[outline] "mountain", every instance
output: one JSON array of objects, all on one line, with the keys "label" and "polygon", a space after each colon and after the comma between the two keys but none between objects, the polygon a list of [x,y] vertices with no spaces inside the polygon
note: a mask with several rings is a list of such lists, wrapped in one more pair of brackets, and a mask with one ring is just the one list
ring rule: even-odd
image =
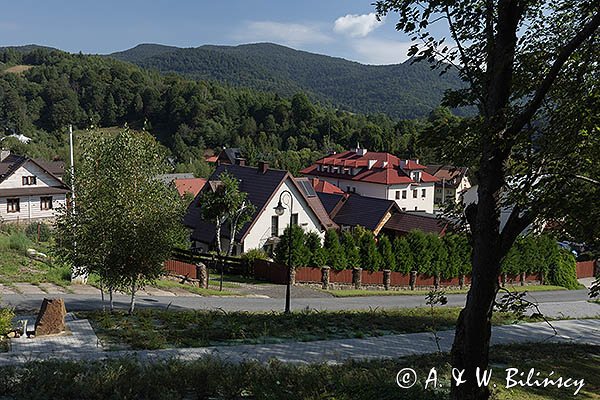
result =
[{"label": "mountain", "polygon": [[426,63],[406,63],[393,65],[366,65],[338,58],[301,51],[270,43],[260,43],[235,46],[216,46],[208,45],[195,48],[181,48],[151,44],[144,44],[125,51],[111,54],[111,57],[126,61],[164,73],[177,73],[193,79],[221,81],[236,86],[248,87],[265,91],[273,91],[283,96],[289,96],[300,91],[306,92],[315,99],[349,111],[367,113],[384,113],[396,118],[408,118],[423,117],[439,105],[445,90],[462,86],[457,74],[452,70],[441,76]]}]

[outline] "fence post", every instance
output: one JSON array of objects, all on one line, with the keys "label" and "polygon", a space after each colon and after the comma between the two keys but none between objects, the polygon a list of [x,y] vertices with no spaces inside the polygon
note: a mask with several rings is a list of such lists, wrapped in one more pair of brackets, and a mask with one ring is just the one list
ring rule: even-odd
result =
[{"label": "fence post", "polygon": [[199,287],[202,288],[208,288],[208,270],[205,264],[200,262],[196,264],[196,277],[199,281]]},{"label": "fence post", "polygon": [[459,274],[459,288],[462,289],[464,288],[465,282],[465,274],[461,274],[463,273]]},{"label": "fence post", "polygon": [[386,269],[384,270],[383,271],[383,282],[384,288],[385,290],[389,290],[391,281],[391,270],[387,269]]},{"label": "fence post", "polygon": [[352,271],[352,283],[355,289],[360,289],[362,284],[362,268],[358,267],[354,267]]},{"label": "fence post", "polygon": [[542,271],[539,272],[539,277],[540,285],[544,285],[545,284],[544,279],[544,272]]},{"label": "fence post", "polygon": [[520,285],[523,286],[525,285],[526,275],[525,271],[524,273],[523,271],[520,275]]},{"label": "fence post", "polygon": [[594,276],[596,277],[600,277],[600,259],[596,259],[594,262]]},{"label": "fence post", "polygon": [[502,274],[501,272],[501,286],[504,287],[506,286],[507,280],[507,275],[504,271]]},{"label": "fence post", "polygon": [[295,285],[296,281],[295,280],[296,273],[296,269],[292,267],[289,272],[290,272],[290,277],[289,275],[290,283],[291,285]]},{"label": "fence post", "polygon": [[322,267],[321,268],[321,275],[322,289],[326,290],[329,289],[330,281],[330,267],[328,266],[324,266]]},{"label": "fence post", "polygon": [[434,276],[434,289],[438,289],[440,285],[440,278],[438,273],[435,273]]},{"label": "fence post", "polygon": [[410,287],[411,290],[415,290],[417,274],[417,271],[411,271],[410,274],[410,279],[409,283]]}]

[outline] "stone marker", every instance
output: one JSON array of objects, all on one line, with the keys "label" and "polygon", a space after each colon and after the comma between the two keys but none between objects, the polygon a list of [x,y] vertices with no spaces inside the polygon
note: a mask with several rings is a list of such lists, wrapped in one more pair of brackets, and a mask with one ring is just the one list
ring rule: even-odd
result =
[{"label": "stone marker", "polygon": [[44,298],[35,325],[35,335],[38,336],[57,334],[65,331],[65,322],[66,310],[63,298],[56,298],[52,299]]}]

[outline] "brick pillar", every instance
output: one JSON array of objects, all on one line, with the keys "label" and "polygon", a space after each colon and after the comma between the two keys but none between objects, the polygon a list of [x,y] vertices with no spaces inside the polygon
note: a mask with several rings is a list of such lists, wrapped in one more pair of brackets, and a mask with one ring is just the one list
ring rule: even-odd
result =
[{"label": "brick pillar", "polygon": [[383,282],[384,288],[385,290],[389,290],[391,281],[391,270],[387,269],[386,269],[384,270],[383,271]]},{"label": "brick pillar", "polygon": [[197,264],[196,265],[196,276],[199,281],[199,287],[202,288],[208,288],[208,280],[209,276],[208,274],[208,270],[205,264],[203,263],[199,263]]},{"label": "brick pillar", "polygon": [[596,277],[600,277],[600,259],[596,259],[594,265],[594,276]]},{"label": "brick pillar", "polygon": [[291,285],[295,285],[296,281],[295,282],[296,270],[295,268],[291,268],[290,273],[290,283]]},{"label": "brick pillar", "polygon": [[463,289],[465,284],[465,275],[463,274],[459,274],[459,285],[460,289]]},{"label": "brick pillar", "polygon": [[410,274],[410,279],[409,283],[410,287],[411,290],[415,290],[417,275],[417,271],[411,271]]},{"label": "brick pillar", "polygon": [[356,267],[352,269],[352,283],[355,289],[360,289],[362,284],[362,268]]},{"label": "brick pillar", "polygon": [[329,289],[330,281],[330,267],[324,265],[321,269],[321,275],[322,289],[326,290]]},{"label": "brick pillar", "polygon": [[526,273],[524,272],[523,271],[520,275],[520,282],[521,286],[524,286],[525,284]]},{"label": "brick pillar", "polygon": [[507,280],[507,275],[506,273],[502,273],[501,276],[501,286],[504,287],[506,286]]},{"label": "brick pillar", "polygon": [[435,273],[434,276],[434,288],[437,289],[439,288],[440,284],[440,278],[438,273]]},{"label": "brick pillar", "polygon": [[544,279],[544,273],[545,272],[541,271],[539,273],[539,279],[538,277],[540,284],[540,285],[544,285],[545,284]]}]

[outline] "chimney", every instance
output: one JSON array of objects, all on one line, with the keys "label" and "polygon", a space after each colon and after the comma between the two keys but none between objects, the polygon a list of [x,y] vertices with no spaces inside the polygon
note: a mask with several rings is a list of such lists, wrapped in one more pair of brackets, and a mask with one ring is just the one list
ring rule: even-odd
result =
[{"label": "chimney", "polygon": [[263,173],[263,174],[267,172],[269,168],[269,163],[264,161],[259,161],[258,166],[259,172]]},{"label": "chimney", "polygon": [[10,154],[10,150],[1,149],[0,152],[0,162],[4,161]]}]

